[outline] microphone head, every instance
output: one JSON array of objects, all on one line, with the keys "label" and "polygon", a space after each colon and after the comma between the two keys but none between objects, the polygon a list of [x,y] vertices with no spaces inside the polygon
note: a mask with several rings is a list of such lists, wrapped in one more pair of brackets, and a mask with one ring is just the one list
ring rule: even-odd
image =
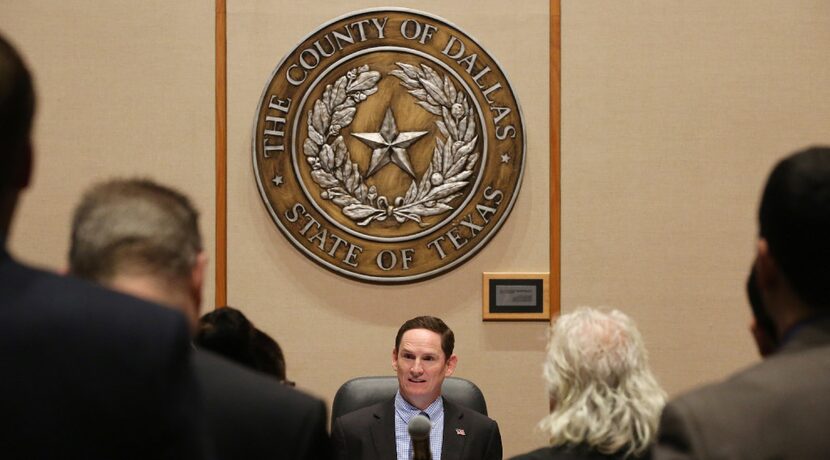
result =
[{"label": "microphone head", "polygon": [[408,432],[413,440],[424,440],[429,438],[431,427],[431,423],[429,419],[422,415],[417,415],[411,419],[408,425]]}]

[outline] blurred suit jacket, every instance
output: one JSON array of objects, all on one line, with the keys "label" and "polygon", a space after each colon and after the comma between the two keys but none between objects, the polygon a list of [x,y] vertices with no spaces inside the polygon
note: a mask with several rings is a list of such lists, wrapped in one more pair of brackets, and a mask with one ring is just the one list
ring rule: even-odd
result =
[{"label": "blurred suit jacket", "polygon": [[[332,435],[334,458],[341,460],[393,460],[397,458],[397,452],[395,434],[395,421],[394,398],[341,416],[336,420]],[[495,421],[473,410],[453,403],[444,398],[444,423],[441,460],[502,460],[502,446],[499,428]]]},{"label": "blurred suit jacket", "polygon": [[189,334],[185,318],[173,310],[105,290],[90,283],[29,268],[14,261],[4,250],[0,249],[0,411],[4,424],[0,437],[0,454],[3,458],[168,459],[204,459],[202,426],[198,390],[190,360]]},{"label": "blurred suit jacket", "polygon": [[330,455],[330,441],[326,429],[326,407],[323,402],[280,383],[276,378],[248,369],[206,350],[197,350],[193,356],[197,379],[201,385],[211,446],[217,460],[254,459],[328,459]]},{"label": "blurred suit jacket", "polygon": [[801,326],[779,351],[758,364],[721,383],[708,386],[685,395],[669,403],[663,413],[658,440],[653,457],[657,459],[825,459],[830,457],[830,339],[830,318],[823,318]]},{"label": "blurred suit jacket", "polygon": [[626,457],[624,451],[617,454],[604,454],[585,445],[560,445],[560,446],[540,448],[536,450],[520,455],[512,457],[510,460],[626,460],[627,457],[630,460],[645,460],[645,457],[636,457],[632,456]]}]

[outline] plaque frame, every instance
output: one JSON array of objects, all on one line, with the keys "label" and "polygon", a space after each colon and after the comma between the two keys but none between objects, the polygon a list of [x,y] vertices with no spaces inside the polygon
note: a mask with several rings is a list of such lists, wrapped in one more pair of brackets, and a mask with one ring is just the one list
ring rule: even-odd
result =
[{"label": "plaque frame", "polygon": [[[482,321],[550,321],[551,317],[550,298],[550,274],[539,272],[511,273],[494,272],[484,272],[482,278]],[[536,302],[531,306],[523,306],[503,304],[499,304],[496,299],[495,288],[502,286],[532,286],[536,291]]]}]

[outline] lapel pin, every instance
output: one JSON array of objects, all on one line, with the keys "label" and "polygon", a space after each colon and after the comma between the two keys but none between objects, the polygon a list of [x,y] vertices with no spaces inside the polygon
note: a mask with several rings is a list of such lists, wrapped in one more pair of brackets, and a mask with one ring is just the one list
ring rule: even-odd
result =
[{"label": "lapel pin", "polygon": [[465,430],[460,428],[456,428],[456,434],[460,436],[466,436]]}]

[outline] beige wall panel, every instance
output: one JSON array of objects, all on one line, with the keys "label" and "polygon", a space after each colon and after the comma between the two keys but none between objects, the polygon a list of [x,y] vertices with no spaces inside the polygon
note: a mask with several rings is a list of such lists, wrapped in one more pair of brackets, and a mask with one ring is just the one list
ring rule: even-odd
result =
[{"label": "beige wall panel", "polygon": [[[614,305],[633,315],[643,329],[659,379],[672,394],[721,377],[757,359],[745,326],[749,318],[742,286],[753,252],[757,198],[767,171],[781,154],[811,143],[830,143],[830,64],[825,56],[830,37],[830,6],[822,1],[657,2],[565,0],[562,7],[562,298],[565,311],[579,305]],[[408,286],[376,287],[340,278],[306,259],[287,242],[269,219],[254,184],[249,147],[251,123],[262,86],[279,59],[301,38],[327,20],[356,9],[390,4],[377,2],[228,2],[229,299],[284,345],[291,377],[302,387],[330,401],[340,382],[357,375],[389,374],[394,332],[402,321],[422,312],[442,316],[457,331],[458,375],[472,379],[484,389],[493,415],[501,424],[508,456],[544,442],[532,429],[545,412],[546,398],[539,376],[545,324],[480,322],[480,274],[484,271],[547,270],[547,217],[539,213],[548,208],[547,113],[547,3],[534,1],[515,8],[502,2],[394,2],[445,17],[473,36],[498,59],[512,81],[526,116],[529,165],[515,210],[497,236],[478,256],[445,276]],[[23,259],[55,268],[63,264],[71,208],[91,181],[115,175],[150,175],[190,193],[202,211],[207,247],[213,245],[213,2],[79,2],[29,1],[0,4],[0,29],[22,49],[35,73],[40,97],[35,139],[38,155],[33,187],[24,198],[9,245]],[[212,277],[206,299],[212,299]]]},{"label": "beige wall panel", "polygon": [[[72,209],[83,191],[93,182],[114,176],[125,177],[138,176],[151,177],[174,186],[191,196],[202,214],[202,226],[206,247],[212,255],[214,243],[214,114],[213,3],[201,1],[71,1],[9,1],[0,3],[0,30],[15,43],[27,59],[35,78],[39,101],[35,125],[36,167],[32,186],[24,196],[11,236],[10,249],[22,259],[51,268],[64,267]],[[213,273],[210,269],[205,296],[212,309]]]},{"label": "beige wall panel", "polygon": [[812,143],[830,143],[830,61],[826,58],[830,37],[830,3],[822,1],[703,1],[691,2],[631,1],[621,2],[565,0],[562,13],[562,300],[566,310],[580,304],[611,304],[633,315],[643,330],[659,380],[672,394],[725,376],[758,360],[747,327],[750,316],[743,289],[754,251],[757,206],[762,185],[774,162],[782,155]]},{"label": "beige wall panel", "polygon": [[[456,333],[459,364],[456,375],[475,381],[484,391],[491,414],[501,425],[506,454],[514,454],[545,442],[543,438],[534,434],[534,425],[546,414],[547,398],[540,376],[546,323],[481,323],[481,273],[485,271],[548,271],[548,262],[548,94],[548,2],[540,1],[524,2],[520,10],[502,1],[424,2],[250,2],[228,1],[228,209],[229,225],[228,302],[243,309],[261,327],[280,341],[286,354],[289,375],[301,387],[331,402],[338,387],[349,378],[365,375],[392,375],[391,356],[396,330],[404,320],[426,313],[443,317]],[[374,6],[411,7],[443,17],[476,38],[500,63],[510,79],[525,113],[528,163],[518,201],[506,223],[489,245],[470,261],[446,275],[427,281],[405,286],[378,286],[351,281],[325,270],[298,252],[277,230],[259,196],[252,171],[250,143],[251,124],[263,86],[277,63],[293,46],[323,23],[349,12]]]}]

